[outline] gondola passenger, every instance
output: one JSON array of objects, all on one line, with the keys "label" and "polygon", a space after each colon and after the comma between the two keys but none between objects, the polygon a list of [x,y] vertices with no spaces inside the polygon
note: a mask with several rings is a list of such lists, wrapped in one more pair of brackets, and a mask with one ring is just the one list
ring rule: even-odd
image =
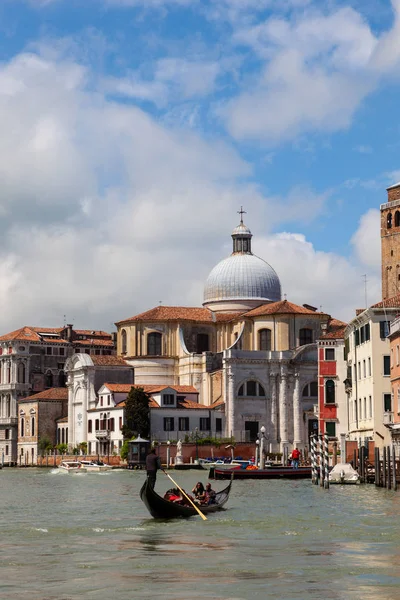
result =
[{"label": "gondola passenger", "polygon": [[210,483],[207,483],[206,486],[205,492],[206,502],[208,505],[217,503],[216,502],[216,493],[212,488]]},{"label": "gondola passenger", "polygon": [[197,483],[192,490],[192,494],[193,493],[196,500],[201,503],[205,502],[206,496],[204,487],[202,483],[201,482],[197,482]]}]

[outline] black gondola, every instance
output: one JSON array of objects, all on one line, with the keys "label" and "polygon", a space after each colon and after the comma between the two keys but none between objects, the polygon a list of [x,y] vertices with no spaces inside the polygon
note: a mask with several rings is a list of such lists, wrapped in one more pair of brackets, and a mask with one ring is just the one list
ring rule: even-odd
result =
[{"label": "black gondola", "polygon": [[[194,507],[190,506],[183,506],[165,499],[158,495],[149,483],[148,478],[146,480],[140,491],[140,496],[150,513],[154,518],[171,519],[173,518],[197,516],[198,514]],[[205,505],[199,505],[199,508],[203,514],[215,512],[222,508],[228,499],[232,483],[232,478],[229,485],[221,491],[216,493],[215,500],[215,504]]]}]

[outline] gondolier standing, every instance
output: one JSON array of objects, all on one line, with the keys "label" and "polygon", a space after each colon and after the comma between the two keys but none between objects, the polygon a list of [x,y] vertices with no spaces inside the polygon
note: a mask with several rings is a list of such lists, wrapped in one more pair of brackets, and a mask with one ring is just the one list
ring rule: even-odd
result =
[{"label": "gondolier standing", "polygon": [[157,471],[160,467],[160,462],[159,458],[155,452],[154,448],[151,448],[146,458],[146,469],[149,483],[153,489],[156,482],[156,477]]}]

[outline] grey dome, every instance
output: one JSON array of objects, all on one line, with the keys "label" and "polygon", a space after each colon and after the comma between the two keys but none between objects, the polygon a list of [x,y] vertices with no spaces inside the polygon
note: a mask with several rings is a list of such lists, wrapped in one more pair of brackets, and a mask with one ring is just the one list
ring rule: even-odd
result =
[{"label": "grey dome", "polygon": [[233,253],[231,256],[221,261],[213,268],[206,281],[204,291],[204,303],[228,300],[258,300],[267,302],[281,301],[281,288],[278,276],[272,267],[262,259],[250,253]]}]

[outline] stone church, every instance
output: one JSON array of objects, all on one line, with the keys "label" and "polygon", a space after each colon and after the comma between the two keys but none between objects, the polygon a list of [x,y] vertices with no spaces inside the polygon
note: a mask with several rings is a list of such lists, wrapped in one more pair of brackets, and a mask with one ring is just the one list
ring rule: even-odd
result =
[{"label": "stone church", "polygon": [[232,232],[233,248],[232,254],[214,266],[205,283],[203,307],[160,306],[118,322],[117,353],[135,368],[135,382],[145,384],[193,385],[199,392],[199,402],[222,414],[225,437],[234,436],[236,441],[255,441],[262,426],[271,452],[295,446],[302,448],[308,446],[309,435],[316,423],[315,409],[318,399],[318,386],[317,341],[329,325],[331,317],[309,305],[299,306],[282,298],[279,276],[271,266],[252,252],[252,233],[244,223],[241,211],[241,222]]}]

